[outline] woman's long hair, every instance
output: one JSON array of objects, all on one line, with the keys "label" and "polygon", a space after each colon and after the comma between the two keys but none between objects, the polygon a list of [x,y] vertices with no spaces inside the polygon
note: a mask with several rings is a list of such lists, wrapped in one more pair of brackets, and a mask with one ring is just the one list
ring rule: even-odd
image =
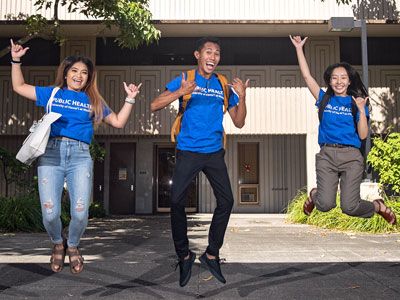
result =
[{"label": "woman's long hair", "polygon": [[67,88],[67,82],[66,77],[68,72],[75,63],[80,62],[84,63],[88,69],[88,78],[87,82],[85,86],[82,90],[82,92],[86,93],[89,98],[91,106],[91,114],[94,116],[93,121],[94,126],[96,129],[101,122],[103,118],[103,108],[108,106],[104,99],[101,95],[98,90],[97,83],[97,72],[96,72],[93,64],[89,58],[81,56],[69,56],[63,60],[58,68],[57,75],[54,85],[61,88]]},{"label": "woman's long hair", "polygon": [[331,77],[332,73],[335,68],[341,67],[345,69],[348,75],[350,82],[350,84],[347,89],[347,94],[351,96],[358,97],[362,97],[364,98],[368,96],[368,92],[365,87],[362,81],[358,72],[349,64],[345,62],[340,62],[329,66],[324,73],[324,80],[328,88],[326,92],[328,95],[333,96],[334,92],[330,85]]}]

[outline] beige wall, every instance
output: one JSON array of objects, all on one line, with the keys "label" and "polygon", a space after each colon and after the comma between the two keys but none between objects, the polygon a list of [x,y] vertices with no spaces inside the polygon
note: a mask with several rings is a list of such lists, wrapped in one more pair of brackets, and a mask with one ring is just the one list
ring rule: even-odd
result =
[{"label": "beige wall", "polygon": [[[225,158],[232,187],[235,203],[234,202],[233,212],[281,213],[287,206],[288,202],[296,193],[298,189],[307,186],[307,181],[306,176],[307,172],[306,159],[306,140],[305,135],[261,135],[243,136],[233,135],[228,137],[227,141]],[[240,171],[237,169],[244,167],[238,165],[238,143],[245,143],[248,142],[255,142],[259,143],[259,189],[260,205],[240,205],[238,197],[239,193],[238,175]],[[201,173],[199,182],[200,186],[199,193],[199,212],[211,212],[215,209],[216,203],[213,192],[204,174]]]},{"label": "beige wall", "polygon": [[[229,135],[227,139],[226,153],[225,157],[235,202],[232,211],[237,212],[281,213],[286,206],[288,202],[300,188],[305,187],[307,183],[306,148],[306,135],[255,135],[247,136]],[[135,192],[137,213],[152,213],[153,205],[153,182],[156,186],[153,164],[153,151],[154,145],[161,145],[169,142],[169,138],[165,136],[149,136],[145,137],[135,136],[130,137],[118,136],[110,138],[106,136],[102,136],[97,139],[105,143],[106,153],[110,153],[110,142],[128,142],[136,144],[136,183]],[[259,205],[239,205],[238,201],[239,189],[238,180],[239,168],[244,167],[238,165],[238,144],[246,142],[255,142],[259,144],[259,191],[260,201]],[[201,172],[199,176],[198,212],[211,212],[215,209],[216,203],[212,189],[205,175]],[[105,161],[104,203],[107,210],[109,199],[109,191],[108,172],[110,163],[108,154]],[[142,177],[139,170],[146,171],[147,175]]]},{"label": "beige wall", "polygon": [[[224,74],[230,79],[237,76],[243,79],[251,78],[250,87],[247,92],[248,117],[244,129],[234,128],[228,114],[225,119],[224,125],[229,136],[227,145],[234,150],[228,151],[228,162],[232,171],[235,167],[235,161],[230,158],[235,152],[233,142],[240,139],[249,140],[259,138],[260,142],[267,145],[259,151],[271,151],[268,140],[271,135],[305,135],[306,182],[309,189],[315,185],[315,154],[319,149],[317,142],[318,118],[313,98],[305,86],[297,66],[221,66],[218,71]],[[109,127],[102,127],[96,134],[130,136],[152,136],[164,139],[169,134],[177,109],[177,101],[172,105],[156,113],[150,112],[150,103],[164,88],[167,82],[182,72],[194,66],[98,66],[99,87],[111,108],[118,111],[125,97],[122,82],[143,82],[143,86],[127,125],[124,129],[116,129]],[[373,107],[371,118],[373,122],[373,132],[384,132],[389,125],[393,125],[396,131],[400,130],[399,118],[400,114],[399,98],[400,94],[400,66],[369,66],[371,103]],[[15,140],[25,136],[32,121],[42,116],[42,109],[35,106],[33,102],[18,96],[11,90],[10,66],[0,68],[0,139],[3,145],[8,145],[13,149],[17,148]],[[322,85],[322,74],[328,65],[339,60],[339,38],[312,37],[306,45],[305,51],[312,73]],[[22,66],[26,82],[42,86],[51,85],[55,77],[56,67],[36,67]],[[62,49],[63,56],[73,54],[95,56],[95,39],[71,39]],[[210,194],[208,183],[203,180],[200,196],[204,201],[202,211],[210,211],[212,202],[206,202]],[[276,212],[280,206],[267,208]],[[264,189],[263,197],[271,197]],[[238,207],[238,212],[247,209]],[[296,166],[305,162],[295,162]],[[147,211],[148,207],[144,205],[143,210]],[[355,67],[361,71],[361,66]],[[264,160],[263,167],[268,160]],[[10,137],[13,141],[4,136]]]},{"label": "beige wall", "polygon": [[[336,0],[325,0],[325,3],[318,0],[282,0],[278,1],[274,0],[149,0],[149,7],[155,20],[326,20],[333,16],[356,16],[357,18],[378,19],[398,19],[399,5],[397,1],[389,0],[381,1],[377,0],[365,1],[360,1],[354,0],[348,5],[337,5]],[[9,13],[16,17],[19,13],[30,14],[38,13],[50,19],[53,14],[53,10],[44,10],[36,11],[33,5],[35,1],[21,0],[0,0],[0,20],[6,20]],[[65,8],[60,7],[59,12],[59,18],[62,20],[87,20],[86,17],[78,12],[68,14]]]}]

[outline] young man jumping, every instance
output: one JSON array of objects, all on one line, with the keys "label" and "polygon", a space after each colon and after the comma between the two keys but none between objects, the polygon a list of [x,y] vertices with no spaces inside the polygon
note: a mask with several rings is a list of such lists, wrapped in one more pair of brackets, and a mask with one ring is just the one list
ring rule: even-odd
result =
[{"label": "young man jumping", "polygon": [[[185,211],[185,204],[187,197],[187,187],[200,171],[204,173],[212,186],[217,203],[212,220],[209,233],[209,244],[205,252],[200,256],[200,260],[221,283],[226,282],[219,265],[219,250],[222,246],[224,237],[234,200],[224,158],[223,140],[224,130],[222,125],[224,112],[224,91],[220,80],[214,71],[220,60],[221,51],[219,39],[206,36],[198,41],[194,55],[198,62],[197,67],[193,74],[195,80],[190,80],[184,73],[170,82],[164,91],[152,102],[151,107],[153,111],[161,109],[178,99],[182,110],[183,95],[191,95],[184,108],[180,132],[177,136],[177,152],[176,163],[172,180],[171,213],[171,219],[172,233],[176,252],[179,258],[180,274],[180,286],[185,286],[190,279],[192,266],[196,256],[190,249],[187,234],[187,219]],[[245,95],[249,80],[244,83],[239,78],[235,78],[231,84],[227,84],[229,94],[227,109],[235,126],[239,128],[243,127],[245,123],[246,111]]]}]

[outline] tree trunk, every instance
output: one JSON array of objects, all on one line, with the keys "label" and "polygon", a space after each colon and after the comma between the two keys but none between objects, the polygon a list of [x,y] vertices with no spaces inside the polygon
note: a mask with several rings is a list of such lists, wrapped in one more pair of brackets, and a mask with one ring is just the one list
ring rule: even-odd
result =
[{"label": "tree trunk", "polygon": [[5,195],[7,198],[8,194],[8,181],[6,169],[6,165],[4,161],[2,161],[3,169],[3,173],[5,181]]}]

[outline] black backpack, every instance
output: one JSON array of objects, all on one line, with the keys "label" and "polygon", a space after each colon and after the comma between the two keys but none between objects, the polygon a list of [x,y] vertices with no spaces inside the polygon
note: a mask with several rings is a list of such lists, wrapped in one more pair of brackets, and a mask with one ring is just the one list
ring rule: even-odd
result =
[{"label": "black backpack", "polygon": [[[331,96],[326,93],[325,93],[321,100],[318,113],[319,121],[321,123],[324,110],[329,102]],[[351,106],[353,119],[355,128],[357,133],[358,133],[357,122],[357,117],[358,109],[356,104],[354,100],[352,98],[351,100]],[[364,158],[365,158],[366,152],[366,140],[368,139],[360,139],[361,141],[360,151]]]}]

